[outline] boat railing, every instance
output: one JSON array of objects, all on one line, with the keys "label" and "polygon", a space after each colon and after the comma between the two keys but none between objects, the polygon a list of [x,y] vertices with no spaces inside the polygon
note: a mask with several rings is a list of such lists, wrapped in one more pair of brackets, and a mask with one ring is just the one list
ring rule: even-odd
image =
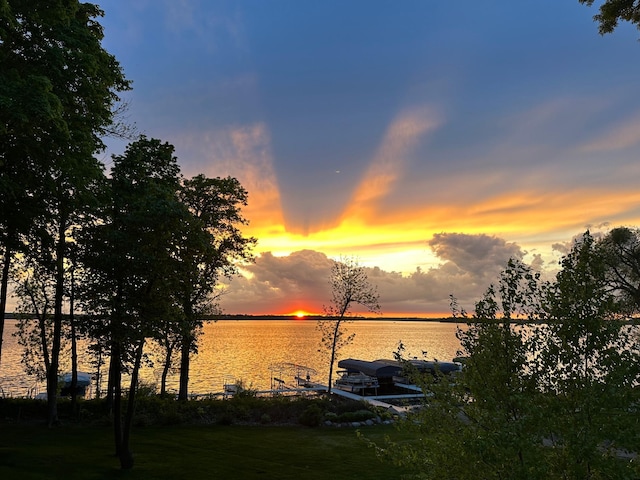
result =
[{"label": "boat railing", "polygon": [[347,371],[346,370],[336,372],[340,375],[334,382],[334,387],[351,392],[364,392],[365,390],[372,389],[376,394],[379,387],[379,382],[377,378],[365,374],[360,372]]}]

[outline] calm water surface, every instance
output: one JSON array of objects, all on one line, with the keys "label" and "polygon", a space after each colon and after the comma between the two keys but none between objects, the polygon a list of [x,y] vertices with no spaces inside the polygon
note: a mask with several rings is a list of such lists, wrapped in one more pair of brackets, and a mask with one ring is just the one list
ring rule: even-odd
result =
[{"label": "calm water surface", "polygon": [[[281,368],[282,363],[292,363],[306,366],[318,371],[311,379],[326,384],[328,373],[328,356],[318,351],[320,347],[320,336],[314,320],[225,320],[205,323],[198,354],[193,357],[190,379],[190,391],[194,393],[209,393],[222,391],[223,383],[231,378],[242,380],[245,385],[260,389],[271,389],[272,377],[277,376],[292,384],[294,372]],[[352,357],[367,360],[383,358],[392,358],[401,340],[408,356],[431,359],[451,360],[460,348],[456,335],[456,324],[450,323],[415,321],[357,320],[346,324],[347,332],[356,334],[353,343],[343,348],[339,354],[339,359]],[[0,394],[19,396],[45,390],[44,385],[24,375],[20,361],[21,349],[12,333],[16,331],[16,321],[6,321],[0,369]],[[145,382],[159,384],[161,369],[159,365],[145,368],[141,375]],[[178,389],[178,372],[171,374],[168,384],[168,389]],[[80,370],[91,371],[85,355],[80,357]],[[62,370],[67,369],[70,365],[63,365]]]}]

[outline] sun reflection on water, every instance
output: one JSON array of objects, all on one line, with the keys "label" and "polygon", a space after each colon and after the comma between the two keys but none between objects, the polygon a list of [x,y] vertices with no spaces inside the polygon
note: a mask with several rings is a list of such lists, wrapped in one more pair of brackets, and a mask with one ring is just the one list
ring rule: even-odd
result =
[{"label": "sun reflection on water", "polygon": [[[328,376],[328,353],[320,350],[320,333],[316,327],[316,320],[303,317],[291,320],[227,320],[205,323],[197,354],[193,356],[190,375],[190,392],[200,394],[222,392],[225,377],[231,376],[244,382],[245,386],[261,390],[270,389],[275,364],[290,363],[307,366],[319,372],[313,381],[325,384]],[[419,321],[360,320],[346,323],[345,327],[349,333],[355,333],[354,341],[339,352],[339,360],[350,357],[366,360],[392,358],[400,342],[404,345],[406,355],[419,358],[449,360],[456,356],[460,346],[456,336],[456,324]],[[8,322],[5,327],[0,387],[16,396],[25,395],[28,388],[32,388],[33,380],[25,375],[20,360],[20,348],[12,334],[16,329],[15,322]],[[160,385],[161,364],[157,364],[153,367],[145,367],[141,373],[142,380],[147,383]],[[173,371],[168,380],[168,391],[178,389],[178,373]],[[91,371],[87,355],[80,357],[80,370]]]}]

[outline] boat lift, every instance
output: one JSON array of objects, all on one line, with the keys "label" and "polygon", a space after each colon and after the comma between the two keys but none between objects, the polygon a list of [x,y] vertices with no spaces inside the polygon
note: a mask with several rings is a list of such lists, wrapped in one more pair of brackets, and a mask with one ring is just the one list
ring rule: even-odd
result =
[{"label": "boat lift", "polygon": [[[268,366],[271,373],[271,390],[275,392],[285,392],[304,391],[315,388],[319,385],[312,381],[312,377],[318,374],[316,370],[310,367],[294,363],[286,362],[282,362]],[[284,377],[292,377],[294,382],[291,386]]]}]

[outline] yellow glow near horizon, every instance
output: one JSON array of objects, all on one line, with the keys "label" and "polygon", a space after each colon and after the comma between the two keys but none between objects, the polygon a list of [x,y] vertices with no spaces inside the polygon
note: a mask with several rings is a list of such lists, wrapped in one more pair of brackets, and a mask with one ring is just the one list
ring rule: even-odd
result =
[{"label": "yellow glow near horizon", "polygon": [[435,265],[440,261],[431,253],[428,243],[435,233],[443,232],[494,235],[517,243],[525,250],[546,248],[547,261],[552,257],[551,248],[553,243],[570,241],[573,236],[585,230],[588,226],[614,220],[619,224],[639,224],[640,218],[623,218],[623,212],[629,211],[640,202],[640,192],[621,189],[614,192],[602,188],[601,192],[577,190],[551,195],[547,192],[532,191],[495,195],[471,205],[459,204],[421,206],[399,209],[395,218],[360,217],[345,214],[336,227],[306,235],[289,232],[283,224],[260,225],[257,229],[247,228],[246,234],[254,236],[258,239],[257,253],[270,252],[276,256],[286,256],[295,251],[307,249],[319,251],[334,259],[342,255],[354,255],[368,260],[364,264],[406,274],[415,271],[416,266]]}]

